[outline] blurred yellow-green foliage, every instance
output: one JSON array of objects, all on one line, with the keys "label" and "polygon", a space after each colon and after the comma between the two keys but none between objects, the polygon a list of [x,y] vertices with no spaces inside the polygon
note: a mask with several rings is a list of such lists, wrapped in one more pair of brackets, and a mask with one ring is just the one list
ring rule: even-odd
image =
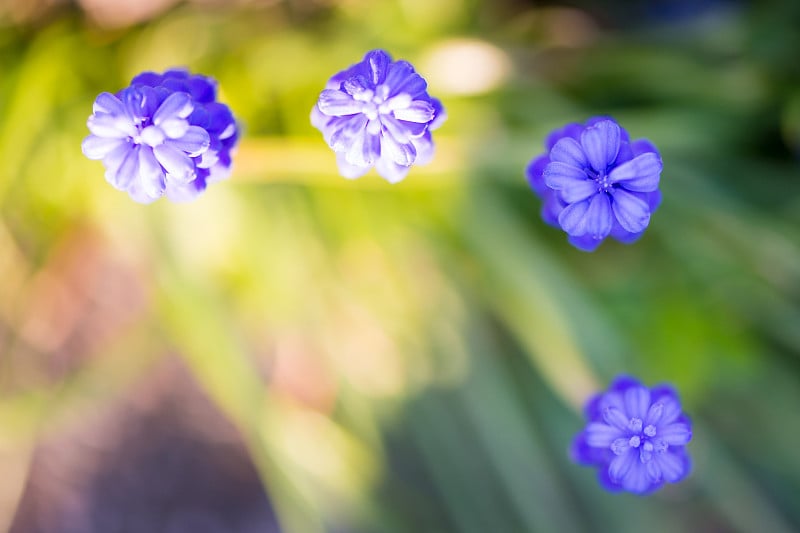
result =
[{"label": "blurred yellow-green foliage", "polygon": [[[4,0],[0,9],[0,528],[16,533],[417,532],[695,531],[788,532],[800,529],[800,184],[800,8],[792,0],[739,1],[549,2],[454,0],[140,0]],[[244,129],[232,179],[214,185],[195,203],[139,205],[104,182],[102,164],[84,159],[79,148],[94,98],[101,91],[118,91],[138,72],[182,65],[215,78]],[[543,224],[522,172],[552,128],[599,114],[613,114],[635,137],[648,137],[662,150],[664,202],[643,239],[631,247],[608,241],[593,255],[573,250],[562,233]],[[308,121],[309,112],[328,77],[376,47],[413,62],[448,110],[449,120],[436,133],[437,157],[394,187],[373,173],[355,182],[338,177],[333,155]],[[595,483],[593,471],[570,464],[566,452],[586,397],[621,372],[676,384],[695,423],[693,477],[647,498],[607,494]]]}]

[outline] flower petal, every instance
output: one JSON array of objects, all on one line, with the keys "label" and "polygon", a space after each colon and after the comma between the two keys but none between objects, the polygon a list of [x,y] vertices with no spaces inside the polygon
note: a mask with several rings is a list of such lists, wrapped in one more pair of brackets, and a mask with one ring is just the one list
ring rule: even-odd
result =
[{"label": "flower petal", "polygon": [[157,86],[161,84],[164,78],[161,74],[156,73],[152,71],[144,71],[133,78],[130,85],[146,85],[152,87]]},{"label": "flower petal", "polygon": [[141,179],[137,179],[128,187],[127,191],[132,199],[137,202],[145,204],[151,203],[161,197],[161,193],[153,195],[151,190],[149,193],[144,187]]},{"label": "flower petal", "polygon": [[610,446],[616,439],[620,438],[623,434],[622,430],[617,427],[602,423],[595,422],[589,424],[586,428],[585,432],[586,436],[586,442],[589,446],[596,447],[601,447],[605,448]]},{"label": "flower petal", "polygon": [[645,464],[648,476],[650,478],[651,482],[656,483],[662,480],[662,474],[660,466],[658,461],[650,460]]},{"label": "flower petal", "polygon": [[545,145],[546,149],[551,150],[558,141],[564,138],[571,138],[579,142],[581,134],[585,128],[584,125],[576,123],[569,123],[563,127],[550,133],[545,140]]},{"label": "flower petal", "polygon": [[415,71],[412,65],[406,61],[398,61],[391,64],[387,71],[386,78],[383,84],[389,87],[389,96],[394,96],[401,93],[409,94],[413,99],[425,91],[427,87],[427,82],[420,76]]},{"label": "flower petal", "polygon": [[652,152],[659,156],[659,152],[653,143],[646,139],[638,139],[630,144],[631,149],[634,156],[637,156],[648,152]]},{"label": "flower petal", "polygon": [[179,118],[173,118],[162,121],[159,127],[167,138],[176,139],[183,137],[191,126],[187,120]]},{"label": "flower petal", "polygon": [[351,139],[351,143],[345,153],[345,158],[348,163],[356,166],[369,167],[380,157],[381,151],[381,143],[379,136],[372,134],[365,128]]},{"label": "flower petal", "polygon": [[620,225],[619,221],[615,218],[614,224],[611,231],[609,235],[620,242],[626,244],[630,244],[636,241],[642,236],[644,232],[633,233],[626,230]]},{"label": "flower petal", "polygon": [[317,106],[322,113],[329,116],[343,116],[361,113],[363,107],[363,103],[356,101],[348,94],[342,91],[334,90],[325,90],[320,94]]},{"label": "flower petal", "polygon": [[364,62],[368,64],[371,76],[371,81],[373,85],[377,85],[383,82],[386,76],[387,68],[391,62],[391,58],[388,53],[382,50],[374,50],[367,53],[364,58]]},{"label": "flower petal", "polygon": [[630,448],[630,439],[625,437],[620,437],[613,440],[610,446],[612,452],[616,455],[621,455],[628,452]]},{"label": "flower petal", "polygon": [[167,144],[162,144],[152,149],[156,158],[166,171],[168,175],[167,177],[181,183],[185,183],[193,180],[196,176],[195,166],[191,158],[179,150]]},{"label": "flower petal", "polygon": [[599,468],[597,472],[597,479],[599,484],[607,491],[613,493],[620,492],[623,490],[622,486],[611,479],[609,475],[608,468]]},{"label": "flower petal", "polygon": [[100,137],[122,139],[136,135],[137,131],[135,126],[130,118],[127,114],[119,115],[114,115],[102,113],[98,113],[90,116],[87,122],[87,127],[93,135]]},{"label": "flower petal", "polygon": [[358,166],[352,165],[347,162],[343,153],[337,153],[337,164],[340,175],[348,179],[355,179],[362,176],[370,170],[370,166]]},{"label": "flower petal", "polygon": [[349,147],[352,137],[357,134],[366,127],[368,120],[363,114],[343,117],[332,117],[328,125],[322,130],[323,136],[326,140],[331,148],[336,152],[345,152]]},{"label": "flower petal", "polygon": [[447,118],[447,114],[440,100],[436,98],[431,97],[430,102],[434,109],[434,117],[433,121],[429,124],[428,129],[430,130],[434,130],[441,126]]},{"label": "flower petal", "polygon": [[628,426],[629,420],[628,416],[623,412],[621,410],[614,407],[607,407],[603,410],[602,414],[604,421],[609,424],[622,430],[626,430]]},{"label": "flower petal", "polygon": [[655,191],[658,188],[660,176],[663,166],[661,159],[656,153],[648,152],[637,156],[631,160],[624,163],[614,168],[609,174],[609,180],[613,183],[618,183],[630,191],[645,192]]},{"label": "flower petal", "polygon": [[664,407],[663,403],[655,402],[650,407],[644,420],[644,425],[654,425],[658,423],[661,418],[663,414]]},{"label": "flower petal", "polygon": [[617,156],[620,146],[620,128],[615,122],[608,120],[604,120],[584,130],[581,136],[581,145],[589,163],[596,172],[605,172],[609,165],[613,163]]},{"label": "flower petal", "polygon": [[[221,140],[227,139],[237,134],[238,127],[235,118],[227,105],[216,103],[206,105],[206,110],[208,114],[208,125],[204,128],[211,133],[216,133],[218,138]],[[199,125],[204,126],[201,124],[194,124]]]},{"label": "flower petal", "polygon": [[631,376],[622,374],[616,377],[609,386],[609,393],[618,393],[617,401],[622,402],[623,400],[622,395],[629,389],[635,387],[643,386],[639,380]]},{"label": "flower petal", "polygon": [[[559,217],[559,221],[565,231],[571,235],[577,236],[588,235],[596,239],[601,239],[607,236],[612,226],[612,213],[608,195],[604,193],[594,194],[591,199],[567,206]],[[581,206],[573,211],[569,210],[574,206]]]},{"label": "flower petal", "polygon": [[545,192],[549,192],[550,190],[545,183],[543,174],[545,169],[550,162],[548,155],[541,155],[530,161],[525,171],[525,174],[529,184],[533,190],[537,195],[542,196]]},{"label": "flower petal", "polygon": [[613,217],[609,197],[607,194],[596,194],[592,199],[587,215],[587,233],[597,239],[604,239],[609,233],[613,223]]},{"label": "flower petal", "polygon": [[139,164],[141,180],[141,188],[149,198],[159,198],[164,191],[165,185],[165,177],[164,170],[155,157],[153,151],[150,147],[142,146],[139,151]]},{"label": "flower petal", "polygon": [[673,446],[682,446],[687,444],[692,438],[692,432],[687,424],[677,423],[659,426],[657,430],[657,435],[666,443]]},{"label": "flower petal", "polygon": [[638,463],[638,459],[639,455],[636,450],[631,449],[626,453],[614,457],[614,458],[610,463],[608,469],[609,476],[612,481],[619,483],[623,480],[630,471],[634,464]]},{"label": "flower petal", "polygon": [[416,151],[416,156],[413,162],[418,165],[424,165],[429,163],[433,158],[435,149],[430,132],[426,132],[426,134],[420,137],[412,138],[411,141]]},{"label": "flower petal", "polygon": [[554,145],[550,152],[550,160],[557,161],[582,169],[588,166],[588,162],[581,146],[578,142],[571,138],[567,137],[560,140]]},{"label": "flower petal", "polygon": [[681,416],[682,408],[676,392],[670,388],[662,386],[652,389],[651,396],[656,399],[654,403],[659,403],[663,405],[662,414],[658,423],[662,425],[667,425],[677,420]]},{"label": "flower petal", "polygon": [[375,93],[372,86],[367,79],[362,76],[356,76],[346,79],[342,84],[342,90],[349,95],[356,101],[365,102],[371,101]]},{"label": "flower petal", "polygon": [[677,453],[665,452],[667,453],[653,455],[653,461],[657,461],[664,480],[673,483],[682,480],[690,471],[688,457],[683,453]]},{"label": "flower petal", "polygon": [[112,151],[122,145],[127,144],[126,139],[101,137],[94,135],[90,135],[86,137],[82,143],[82,151],[85,156],[90,159],[95,160],[103,159]]},{"label": "flower petal", "polygon": [[377,172],[387,181],[393,184],[402,181],[406,176],[411,166],[400,165],[391,160],[391,158],[384,155],[382,155],[376,163],[375,167]]},{"label": "flower petal", "polygon": [[422,100],[415,100],[407,107],[403,109],[398,109],[394,110],[393,114],[396,119],[417,123],[426,123],[432,120],[434,116],[434,109],[431,104]]},{"label": "flower petal", "polygon": [[558,218],[559,224],[565,232],[572,236],[581,236],[586,234],[584,219],[590,203],[588,199],[583,201],[574,203],[566,206],[560,213]]},{"label": "flower petal", "polygon": [[649,207],[645,201],[634,194],[622,189],[614,189],[613,196],[613,211],[616,218],[624,229],[632,233],[637,233],[642,231],[648,226],[650,219],[650,212]]},{"label": "flower petal", "polygon": [[190,126],[180,138],[174,139],[168,139],[166,143],[186,153],[191,157],[195,157],[207,151],[210,145],[210,138],[206,130],[198,126]]},{"label": "flower petal", "polygon": [[[569,452],[571,458],[576,462],[580,464],[591,465],[595,465],[599,464],[605,466],[610,460],[610,450],[607,448],[598,448],[589,446],[586,441],[585,432],[580,432],[573,440]],[[604,468],[600,470],[606,470]]]},{"label": "flower petal", "polygon": [[187,82],[189,92],[196,101],[204,103],[208,103],[213,102],[216,98],[217,86],[217,82],[212,78],[200,75],[192,75]]},{"label": "flower petal", "polygon": [[107,92],[102,92],[96,99],[93,105],[93,113],[99,113],[120,116],[126,115],[126,110],[124,105],[121,100],[112,94]]},{"label": "flower petal", "polygon": [[411,138],[420,136],[425,134],[426,130],[425,124],[401,121],[390,115],[385,115],[381,117],[380,122],[384,130],[397,141],[403,143],[408,142]]},{"label": "flower petal", "polygon": [[551,189],[547,189],[545,193],[542,196],[542,206],[540,210],[540,213],[544,222],[549,225],[557,228],[560,227],[558,220],[560,214],[567,205]]},{"label": "flower petal", "polygon": [[115,157],[114,162],[114,166],[108,166],[105,176],[108,182],[116,188],[120,190],[127,190],[132,183],[139,178],[139,146],[133,145],[129,147],[124,147],[124,157],[120,158],[118,166],[116,163],[116,149],[113,154]]},{"label": "flower petal", "polygon": [[153,123],[158,126],[163,122],[168,120],[177,118],[184,119],[190,115],[194,108],[189,94],[181,92],[176,92],[169,95],[161,104],[155,112],[153,116]]},{"label": "flower petal", "polygon": [[203,192],[207,187],[207,180],[200,178],[199,178],[187,183],[183,183],[167,182],[165,190],[166,194],[169,199],[174,202],[185,202],[193,200]]},{"label": "flower petal", "polygon": [[560,192],[561,198],[567,203],[572,203],[581,201],[586,199],[597,193],[597,185],[592,180],[588,180],[575,181],[571,186],[563,188]]},{"label": "flower petal", "polygon": [[626,413],[629,417],[633,418],[644,419],[650,406],[650,392],[648,388],[640,386],[630,388],[625,391],[624,398]]},{"label": "flower petal", "polygon": [[552,162],[546,166],[543,175],[546,185],[551,188],[560,191],[561,198],[567,203],[573,203],[582,201],[590,197],[598,192],[597,183],[593,180],[589,179],[583,170],[565,163],[557,162]]},{"label": "flower petal", "polygon": [[159,102],[159,95],[151,87],[128,87],[121,92],[121,99],[125,107],[127,115],[136,120],[138,124],[141,119],[151,117],[156,110]]},{"label": "flower petal", "polygon": [[568,235],[568,242],[578,249],[585,252],[593,252],[599,247],[603,240],[595,238],[587,234],[587,235],[576,236]]},{"label": "flower petal", "polygon": [[416,156],[416,149],[412,142],[400,142],[392,136],[384,133],[380,138],[381,154],[388,158],[388,160],[396,164],[407,167],[414,163]]},{"label": "flower petal", "polygon": [[202,168],[207,169],[212,167],[217,164],[220,160],[220,156],[218,151],[212,149],[208,149],[203,151],[200,157],[200,161],[196,161],[197,168]]},{"label": "flower petal", "polygon": [[634,463],[626,474],[622,479],[622,484],[625,489],[636,494],[642,494],[648,492],[651,486],[651,481],[645,465],[639,461],[634,461]]},{"label": "flower petal", "polygon": [[205,179],[206,183],[211,184],[228,178],[232,172],[231,163],[230,161],[227,162],[221,161],[208,169],[210,174]]},{"label": "flower petal", "polygon": [[562,162],[553,161],[546,166],[543,173],[544,180],[548,187],[557,190],[561,190],[569,187],[578,181],[587,181],[588,177],[585,171],[578,167]]}]

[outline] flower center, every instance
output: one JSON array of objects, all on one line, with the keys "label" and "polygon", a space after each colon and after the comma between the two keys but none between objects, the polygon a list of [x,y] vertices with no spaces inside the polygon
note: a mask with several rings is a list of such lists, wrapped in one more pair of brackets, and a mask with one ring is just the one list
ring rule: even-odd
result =
[{"label": "flower center", "polygon": [[589,168],[585,170],[588,176],[588,177],[596,182],[598,192],[611,192],[614,186],[606,172],[596,172],[593,168]]},{"label": "flower center", "polygon": [[138,135],[133,137],[133,141],[137,144],[144,144],[153,147],[157,146],[163,143],[166,137],[163,131],[158,127],[154,125],[150,125],[141,130]]},{"label": "flower center", "polygon": [[374,90],[364,86],[363,81],[357,78],[351,78],[344,83],[344,88],[352,97],[356,101],[361,103],[361,111],[366,118],[372,123],[377,120],[383,115],[391,114],[393,111],[407,108],[411,103],[411,97],[406,94],[399,94],[390,98],[389,99],[390,87],[384,84],[378,85]]},{"label": "flower center", "polygon": [[611,445],[611,449],[617,456],[629,452],[633,448],[638,450],[639,455],[641,462],[645,463],[651,461],[654,453],[663,453],[667,450],[668,446],[662,439],[656,438],[657,434],[657,429],[655,425],[651,424],[644,425],[643,420],[635,417],[629,420],[627,428],[628,432],[628,436],[616,439]]}]

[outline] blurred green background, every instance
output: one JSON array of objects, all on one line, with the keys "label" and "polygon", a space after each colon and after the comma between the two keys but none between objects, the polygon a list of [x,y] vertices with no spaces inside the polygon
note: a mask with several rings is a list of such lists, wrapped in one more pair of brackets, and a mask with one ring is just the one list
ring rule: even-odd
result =
[{"label": "blurred green background", "polygon": [[[234,1],[2,0],[0,12],[0,529],[15,533],[420,532],[787,532],[800,530],[800,273],[800,4],[790,1],[547,2],[455,0],[244,0]],[[139,205],[104,182],[102,164],[85,159],[79,150],[95,95],[123,88],[137,72],[181,65],[215,77],[244,130],[232,179],[213,186],[195,203]],[[574,250],[561,232],[543,224],[522,172],[551,129],[598,114],[612,114],[635,138],[648,137],[662,150],[664,202],[641,241],[629,247],[609,240],[593,255]],[[437,156],[430,166],[414,168],[403,183],[391,187],[373,173],[355,182],[338,177],[333,154],[309,123],[308,114],[328,77],[379,46],[415,64],[450,115],[436,135]],[[582,425],[580,409],[586,397],[620,373],[676,384],[695,423],[692,478],[647,498],[607,494],[596,484],[593,470],[570,464],[566,447]]]}]

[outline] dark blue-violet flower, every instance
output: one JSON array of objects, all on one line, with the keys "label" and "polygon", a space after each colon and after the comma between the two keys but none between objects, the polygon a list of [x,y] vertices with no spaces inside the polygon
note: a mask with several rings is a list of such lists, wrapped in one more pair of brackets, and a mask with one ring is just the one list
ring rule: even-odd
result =
[{"label": "dark blue-violet flower", "polygon": [[685,446],[692,439],[691,422],[683,413],[677,392],[670,386],[664,384],[649,389],[631,377],[621,376],[612,383],[608,391],[596,395],[587,402],[585,413],[588,423],[585,429],[575,437],[571,451],[572,458],[578,463],[597,467],[599,480],[602,486],[611,492],[623,490],[638,494],[647,494],[661,487],[665,482],[676,483],[689,474],[691,465]]},{"label": "dark blue-violet flower", "polygon": [[229,107],[216,101],[217,88],[216,81],[209,77],[191,74],[184,70],[174,69],[163,73],[145,72],[135,77],[130,86],[114,94],[103,92],[97,98],[87,124],[91,134],[83,140],[82,149],[87,158],[102,160],[106,168],[105,178],[117,189],[128,192],[135,201],[148,204],[165,194],[173,201],[193,200],[210,184],[225,178],[230,174],[233,151],[238,140],[238,127]]},{"label": "dark blue-violet flower", "polygon": [[375,50],[367,53],[362,61],[334,75],[327,83],[311,113],[311,124],[321,131],[325,140],[336,154],[339,171],[344,177],[353,179],[361,176],[374,166],[379,174],[392,183],[401,181],[413,164],[424,164],[432,158],[434,148],[430,132],[443,122],[446,116],[441,102],[427,94],[427,82],[416,72],[411,64],[405,61],[393,61],[390,55],[382,50]]},{"label": "dark blue-violet flower", "polygon": [[547,152],[531,161],[526,170],[527,177],[531,187],[543,201],[541,214],[546,223],[563,229],[569,236],[569,242],[581,250],[593,252],[608,235],[624,243],[631,243],[642,235],[649,223],[651,215],[660,204],[661,195],[658,189],[662,164],[660,154],[653,144],[643,139],[631,142],[628,132],[611,119],[603,117],[594,117],[585,124],[570,124],[550,134],[545,143]]}]

